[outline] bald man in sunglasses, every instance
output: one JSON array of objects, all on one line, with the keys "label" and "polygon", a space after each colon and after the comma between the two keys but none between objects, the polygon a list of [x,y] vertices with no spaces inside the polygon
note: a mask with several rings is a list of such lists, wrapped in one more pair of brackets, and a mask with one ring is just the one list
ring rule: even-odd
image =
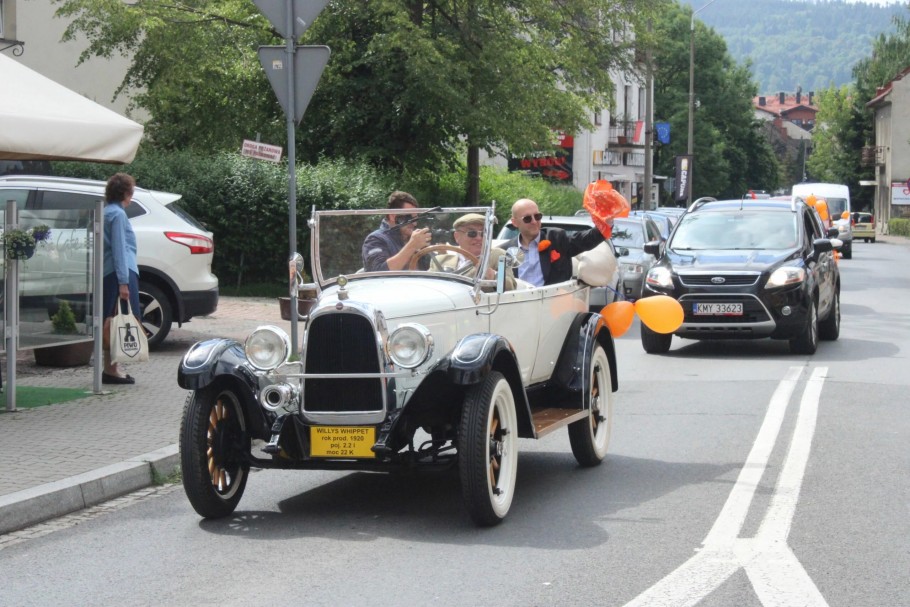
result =
[{"label": "bald man in sunglasses", "polygon": [[519,247],[524,255],[524,260],[516,270],[516,277],[537,286],[542,286],[567,281],[572,277],[572,258],[580,253],[591,250],[606,239],[597,227],[571,234],[559,228],[542,228],[541,224],[542,216],[536,202],[530,199],[520,199],[512,205],[511,222],[519,231],[519,235],[500,246],[500,248]]}]

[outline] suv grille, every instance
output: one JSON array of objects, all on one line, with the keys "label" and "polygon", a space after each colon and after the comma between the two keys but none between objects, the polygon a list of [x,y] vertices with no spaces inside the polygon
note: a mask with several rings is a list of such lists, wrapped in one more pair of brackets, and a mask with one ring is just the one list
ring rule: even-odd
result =
[{"label": "suv grille", "polygon": [[[694,274],[684,274],[680,273],[679,278],[681,283],[686,286],[715,286],[719,287],[726,286],[753,286],[758,280],[761,273],[756,273],[744,274],[740,273],[734,274],[716,273]],[[723,282],[716,281],[713,279],[723,279]]]},{"label": "suv grille", "polygon": [[[318,316],[310,321],[307,331],[307,342],[305,346],[305,373],[380,373],[380,365],[376,333],[369,319],[357,314],[347,313],[333,313]],[[314,378],[305,380],[303,407],[306,412],[356,412],[379,411],[383,409],[382,394],[382,382],[379,378],[339,379]]]}]

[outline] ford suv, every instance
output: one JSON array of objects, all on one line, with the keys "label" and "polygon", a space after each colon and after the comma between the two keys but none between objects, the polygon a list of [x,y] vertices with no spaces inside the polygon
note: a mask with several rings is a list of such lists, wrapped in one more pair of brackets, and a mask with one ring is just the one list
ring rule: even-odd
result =
[{"label": "ford suv", "polygon": [[[194,317],[213,313],[217,307],[219,293],[218,280],[211,272],[214,245],[211,233],[180,207],[180,195],[136,187],[131,204],[125,209],[137,238],[141,321],[150,333],[149,346],[156,346],[166,338],[173,322],[181,324]],[[59,177],[9,175],[0,177],[0,201],[16,200],[19,210],[20,224],[25,225],[30,221],[46,224],[45,217],[69,214],[73,216],[72,226],[52,225],[52,237],[59,239],[75,233],[80,213],[93,208],[104,196],[105,182]],[[62,294],[59,283],[66,277],[54,276],[54,283],[22,284],[21,291],[23,298],[48,299],[48,310],[52,309],[55,300],[81,295],[77,292]],[[81,255],[83,260],[87,259],[85,245],[74,248],[69,241],[65,249],[68,256]]]},{"label": "ford suv", "polygon": [[[833,226],[826,232],[817,212],[800,200],[782,201],[772,199],[719,201],[711,199],[696,203],[682,216],[661,257],[646,276],[643,296],[668,295],[678,300],[684,309],[684,322],[673,334],[660,334],[642,326],[641,339],[646,353],[662,353],[669,350],[673,335],[691,339],[739,339],[762,338],[787,339],[792,353],[814,354],[819,339],[838,339],[840,326],[840,277],[831,236],[838,232]],[[660,252],[656,244],[650,243],[644,246],[657,256]]]}]

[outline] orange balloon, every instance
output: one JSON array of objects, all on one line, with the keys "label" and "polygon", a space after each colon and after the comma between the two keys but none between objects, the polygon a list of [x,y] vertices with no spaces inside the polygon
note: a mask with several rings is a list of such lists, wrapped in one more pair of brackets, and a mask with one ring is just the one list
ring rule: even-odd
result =
[{"label": "orange balloon", "polygon": [[816,202],[815,208],[820,217],[823,221],[829,221],[829,216],[828,207],[826,201],[820,200]]},{"label": "orange balloon", "polygon": [[806,204],[811,207],[815,207],[817,201],[816,197],[812,194],[811,194],[807,197],[806,202]]},{"label": "orange balloon", "polygon": [[676,299],[665,295],[641,298],[635,302],[634,307],[642,322],[650,329],[655,332],[665,334],[672,333],[680,327],[684,319],[684,313],[682,307]]},{"label": "orange balloon", "polygon": [[609,304],[602,309],[600,313],[604,318],[610,331],[611,335],[615,338],[622,336],[631,326],[634,316],[634,307],[632,303],[627,301],[616,301]]},{"label": "orange balloon", "polygon": [[841,215],[841,218],[846,220],[851,218],[849,211],[844,211]]}]

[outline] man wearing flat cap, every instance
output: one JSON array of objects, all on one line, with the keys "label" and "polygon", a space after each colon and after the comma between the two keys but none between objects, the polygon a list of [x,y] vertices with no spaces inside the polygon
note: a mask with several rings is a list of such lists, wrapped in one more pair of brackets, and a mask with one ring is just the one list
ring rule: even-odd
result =
[{"label": "man wearing flat cap", "polygon": [[[478,258],[481,256],[485,237],[484,229],[485,225],[485,216],[475,213],[470,213],[457,218],[453,224],[453,237],[457,246],[465,250]],[[467,270],[472,263],[461,254],[451,253],[437,257],[437,261],[447,270],[458,272],[462,270]],[[496,278],[496,269],[499,257],[505,252],[501,249],[493,248],[484,278],[492,280]],[[511,290],[515,288],[516,282],[510,271],[506,273],[505,290]],[[476,270],[469,270],[472,275]]]}]

